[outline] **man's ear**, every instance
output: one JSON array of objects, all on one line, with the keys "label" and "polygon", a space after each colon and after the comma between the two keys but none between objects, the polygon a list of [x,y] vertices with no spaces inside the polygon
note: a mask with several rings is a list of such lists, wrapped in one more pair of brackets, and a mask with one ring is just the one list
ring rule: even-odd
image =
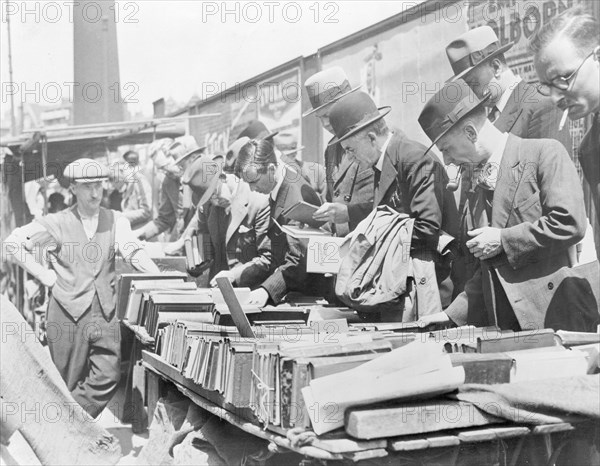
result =
[{"label": "man's ear", "polygon": [[473,122],[469,121],[468,121],[463,128],[463,130],[465,133],[470,142],[474,143],[477,142],[478,138],[478,132]]},{"label": "man's ear", "polygon": [[367,136],[369,139],[371,143],[375,143],[377,139],[377,136],[375,132],[373,131],[369,131],[367,134]]},{"label": "man's ear", "polygon": [[496,79],[499,79],[501,75],[503,70],[503,65],[499,58],[495,58],[491,60],[490,65],[491,66],[493,70],[494,76]]}]

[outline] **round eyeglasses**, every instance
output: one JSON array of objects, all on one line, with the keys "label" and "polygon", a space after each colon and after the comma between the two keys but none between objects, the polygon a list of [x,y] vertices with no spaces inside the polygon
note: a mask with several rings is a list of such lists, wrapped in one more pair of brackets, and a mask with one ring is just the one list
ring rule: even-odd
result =
[{"label": "round eyeglasses", "polygon": [[559,76],[555,78],[549,83],[539,83],[537,86],[537,90],[541,95],[548,96],[552,95],[552,87],[562,91],[565,91],[569,89],[575,80],[578,73],[587,59],[591,57],[597,51],[595,49],[583,59],[581,63],[577,69],[568,76]]}]

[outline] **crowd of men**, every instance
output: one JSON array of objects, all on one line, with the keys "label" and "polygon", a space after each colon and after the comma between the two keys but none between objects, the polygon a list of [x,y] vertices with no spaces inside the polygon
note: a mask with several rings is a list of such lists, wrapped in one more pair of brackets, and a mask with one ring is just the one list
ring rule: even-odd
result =
[{"label": "crowd of men", "polygon": [[[84,330],[87,324],[99,324],[107,337],[119,333],[115,315],[114,254],[119,251],[139,271],[158,271],[139,243],[167,231],[171,237],[170,254],[181,250],[187,237],[204,234],[212,284],[219,277],[228,277],[235,286],[251,287],[251,304],[279,304],[293,291],[335,299],[334,277],[306,273],[307,244],[281,229],[292,222],[283,212],[302,201],[319,207],[312,217],[338,236],[347,236],[383,205],[411,220],[410,255],[414,268],[406,300],[391,311],[365,313],[362,318],[374,320],[402,320],[406,305],[422,326],[438,323],[488,325],[514,330],[541,328],[595,331],[600,321],[598,308],[599,266],[593,236],[598,230],[600,135],[600,48],[597,19],[576,7],[549,21],[530,43],[540,85],[525,84],[507,65],[505,54],[513,44],[502,45],[489,26],[471,29],[445,47],[454,76],[440,76],[443,87],[415,117],[430,140],[429,148],[411,139],[410,135],[389,127],[385,119],[392,107],[377,107],[370,95],[351,85],[341,67],[326,68],[307,79],[304,85],[312,108],[302,116],[315,115],[332,136],[324,155],[324,167],[305,163],[295,156],[300,148],[287,146],[258,121],[241,132],[225,155],[211,155],[190,136],[153,145],[153,165],[164,173],[158,214],[153,220],[146,199],[149,186],[121,171],[117,212],[100,206],[110,170],[93,160],[79,159],[64,170],[78,204],[17,229],[7,241],[31,252],[38,246],[53,257],[46,269],[38,256],[17,251],[13,257],[52,290],[47,322],[73,325],[75,338],[54,340],[50,347],[52,357],[76,399],[94,416],[102,411],[118,383],[119,347],[112,338],[89,339]],[[594,201],[596,212],[585,212],[583,191],[576,168],[570,156],[571,140],[563,117],[565,110],[573,121],[593,114],[593,123],[577,152]],[[445,163],[460,166],[460,177],[450,180],[440,159],[431,150],[436,145]],[[440,241],[446,233],[454,237],[450,255],[440,254]],[[89,259],[91,242],[99,246],[97,258]]]}]

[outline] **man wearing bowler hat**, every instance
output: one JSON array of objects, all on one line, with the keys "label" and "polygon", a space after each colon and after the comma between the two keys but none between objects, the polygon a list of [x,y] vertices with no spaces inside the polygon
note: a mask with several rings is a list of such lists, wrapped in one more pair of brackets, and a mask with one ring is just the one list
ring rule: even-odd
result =
[{"label": "man wearing bowler hat", "polygon": [[419,118],[421,127],[443,155],[446,163],[466,163],[474,165],[474,190],[466,202],[466,213],[469,240],[465,244],[478,260],[474,275],[466,284],[465,289],[444,312],[422,318],[422,324],[451,321],[458,325],[471,324],[481,326],[496,325],[502,329],[516,330],[549,328],[591,332],[600,321],[595,294],[598,289],[598,263],[595,257],[585,264],[578,264],[576,244],[584,237],[587,225],[582,191],[576,169],[563,145],[553,140],[524,139],[502,132],[489,121],[485,107],[487,97],[480,101],[462,80],[448,83],[426,104]]},{"label": "man wearing bowler hat", "polygon": [[[115,309],[115,252],[119,253],[138,271],[158,273],[158,269],[133,235],[127,218],[118,212],[100,207],[104,186],[109,174],[107,167],[92,159],[82,158],[71,163],[65,169],[64,176],[71,181],[71,190],[77,201],[74,206],[63,211],[45,216],[15,230],[4,243],[17,249],[12,256],[20,265],[52,290],[47,313],[47,337],[51,356],[73,397],[91,416],[97,417],[112,397],[120,377],[120,331]],[[42,254],[46,255],[49,268],[43,267]]]},{"label": "man wearing bowler hat", "polygon": [[345,149],[346,155],[356,159],[369,166],[374,174],[374,199],[373,206],[386,205],[401,213],[407,214],[414,219],[414,224],[411,245],[411,256],[419,269],[415,274],[419,276],[420,286],[416,289],[418,306],[421,311],[427,310],[442,309],[434,265],[438,261],[437,253],[444,215],[444,188],[446,181],[445,169],[431,154],[424,155],[427,147],[409,139],[402,131],[392,132],[388,129],[384,117],[391,111],[391,107],[378,108],[369,95],[363,92],[355,92],[344,97],[334,104],[330,113],[330,122],[336,136],[329,145],[339,144]]},{"label": "man wearing bowler hat", "polygon": [[255,288],[266,279],[270,271],[271,253],[267,237],[270,210],[267,196],[250,190],[248,184],[239,179],[235,175],[223,173],[223,157],[204,155],[196,159],[183,174],[182,182],[191,188],[192,192],[199,197],[196,214],[182,236],[180,243],[196,232],[205,236],[203,253],[205,261],[212,260],[209,275],[212,286],[216,286],[216,278],[227,277],[235,286]]},{"label": "man wearing bowler hat", "polygon": [[[324,157],[327,187],[325,197],[326,201],[316,213],[315,220],[332,222],[337,236],[344,236],[353,230],[372,210],[373,192],[373,173],[370,167],[344,154],[343,148],[339,144],[327,145]],[[311,110],[304,113],[303,117],[313,114],[320,120],[324,129],[333,134],[334,132],[329,121],[329,115],[333,104],[343,97],[356,91],[359,87],[352,88],[343,69],[339,67],[332,67],[315,74],[307,79],[304,85],[312,106]]]}]

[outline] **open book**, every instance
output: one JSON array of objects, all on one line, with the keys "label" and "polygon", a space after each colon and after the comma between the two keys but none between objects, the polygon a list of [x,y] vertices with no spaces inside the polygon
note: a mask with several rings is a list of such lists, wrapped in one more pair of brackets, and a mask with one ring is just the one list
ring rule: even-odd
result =
[{"label": "open book", "polygon": [[308,203],[303,201],[299,201],[299,202],[283,211],[282,215],[287,218],[308,225],[313,228],[318,228],[327,222],[321,221],[317,221],[313,218],[313,214],[317,211],[319,207]]},{"label": "open book", "polygon": [[315,228],[307,225],[303,226],[293,225],[280,225],[274,218],[273,220],[280,229],[282,231],[288,235],[298,239],[307,238],[318,236],[331,237],[332,233],[324,229],[320,228]]}]

